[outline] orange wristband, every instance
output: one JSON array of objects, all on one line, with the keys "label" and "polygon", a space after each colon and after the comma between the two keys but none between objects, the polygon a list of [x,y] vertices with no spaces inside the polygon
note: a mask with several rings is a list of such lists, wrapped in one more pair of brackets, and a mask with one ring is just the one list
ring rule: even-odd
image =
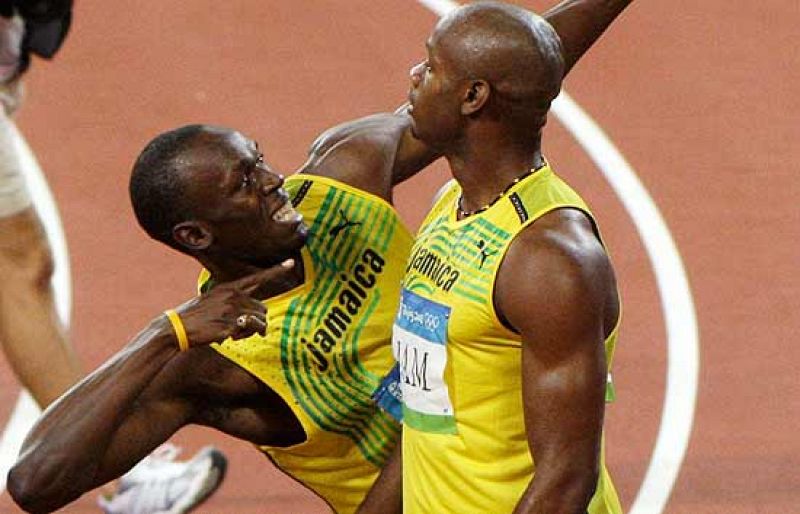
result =
[{"label": "orange wristband", "polygon": [[177,312],[173,309],[169,309],[164,312],[171,324],[178,340],[178,345],[181,352],[188,350],[189,346],[189,343],[185,328]]}]

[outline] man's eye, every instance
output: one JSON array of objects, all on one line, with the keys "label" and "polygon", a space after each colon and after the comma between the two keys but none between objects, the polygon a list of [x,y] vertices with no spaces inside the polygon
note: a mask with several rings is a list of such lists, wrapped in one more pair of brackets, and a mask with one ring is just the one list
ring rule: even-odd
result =
[{"label": "man's eye", "polygon": [[242,183],[242,188],[249,186],[252,182],[252,178],[250,174],[249,173],[245,173],[243,174]]}]

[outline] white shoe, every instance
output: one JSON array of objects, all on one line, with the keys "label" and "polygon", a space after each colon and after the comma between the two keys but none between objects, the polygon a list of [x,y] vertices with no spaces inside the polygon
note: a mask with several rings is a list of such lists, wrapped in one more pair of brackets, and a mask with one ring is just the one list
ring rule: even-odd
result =
[{"label": "white shoe", "polygon": [[180,450],[172,445],[164,444],[120,478],[117,492],[110,498],[99,496],[98,503],[106,514],[185,514],[199,505],[212,494],[221,483],[225,475],[227,460],[221,452],[212,446],[203,447],[190,461],[174,461]]}]

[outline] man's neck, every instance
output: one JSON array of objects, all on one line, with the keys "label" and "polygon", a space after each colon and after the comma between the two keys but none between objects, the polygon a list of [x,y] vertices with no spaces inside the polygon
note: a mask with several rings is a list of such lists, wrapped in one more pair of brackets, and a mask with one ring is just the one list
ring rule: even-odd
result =
[{"label": "man's neck", "polygon": [[463,190],[461,208],[466,211],[474,211],[490,203],[517,178],[530,170],[540,168],[545,163],[538,141],[524,146],[509,144],[501,138],[489,137],[485,134],[471,142],[467,142],[458,149],[445,154],[450,166],[452,174]]}]

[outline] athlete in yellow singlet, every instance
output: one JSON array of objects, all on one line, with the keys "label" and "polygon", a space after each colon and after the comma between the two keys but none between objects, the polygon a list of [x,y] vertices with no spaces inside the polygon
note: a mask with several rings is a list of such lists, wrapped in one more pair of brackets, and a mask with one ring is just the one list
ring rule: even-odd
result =
[{"label": "athlete in yellow singlet", "polygon": [[[401,304],[395,326],[393,344],[400,371],[403,400],[403,467],[414,478],[405,481],[404,495],[406,512],[457,512],[461,513],[512,512],[536,470],[527,442],[522,394],[522,338],[495,311],[494,290],[500,265],[514,239],[528,226],[557,209],[574,209],[594,221],[586,204],[546,165],[517,182],[486,210],[459,220],[456,213],[462,190],[455,181],[451,182],[420,227],[407,268]],[[617,496],[601,458],[599,481],[588,510],[589,514],[619,514],[621,510]],[[604,342],[606,366],[610,366],[617,335],[618,321]]]},{"label": "athlete in yellow singlet", "polygon": [[[398,305],[401,278],[413,239],[390,204],[393,182],[426,165],[435,155],[409,135],[407,114],[374,115],[329,129],[313,145],[307,162],[296,174],[286,180],[267,165],[256,143],[239,132],[221,127],[190,125],[159,135],[140,154],[131,177],[131,196],[137,218],[150,236],[196,259],[205,269],[200,279],[202,295],[152,322],[129,346],[75,387],[45,414],[29,438],[10,476],[9,491],[24,509],[37,512],[54,510],[123,472],[181,427],[190,423],[209,426],[258,446],[279,468],[318,495],[338,514],[356,512],[393,449],[401,426],[373,403],[372,394],[393,363],[390,341],[392,320]],[[378,506],[359,510],[362,514],[382,512]],[[198,494],[209,493],[199,483]]]},{"label": "athlete in yellow singlet", "polygon": [[[282,470],[315,492],[337,512],[353,512],[358,506],[394,447],[400,426],[390,416],[375,407],[371,397],[381,379],[391,368],[390,328],[397,305],[404,266],[404,256],[408,255],[412,239],[393,208],[382,199],[326,177],[298,173],[286,179],[285,186],[294,209],[302,215],[308,228],[308,236],[301,252],[305,278],[302,284],[273,298],[265,299],[268,330],[265,338],[259,334],[211,345],[215,350],[256,377],[284,400],[305,431],[306,441],[289,447],[263,445],[259,448]],[[205,271],[201,277],[201,290],[209,290],[211,284]]]},{"label": "athlete in yellow singlet", "polygon": [[[496,2],[478,2],[455,10],[440,20],[427,43],[427,59],[412,69],[409,98],[413,134],[445,155],[455,180],[427,217],[412,251],[393,338],[403,402],[402,469],[404,512],[413,513],[617,514],[622,511],[604,465],[602,433],[608,371],[621,313],[613,269],[586,205],[548,169],[541,151],[542,130],[551,101],[556,97],[570,61],[553,26],[528,10]],[[619,13],[630,1],[607,0],[603,7]]]}]

